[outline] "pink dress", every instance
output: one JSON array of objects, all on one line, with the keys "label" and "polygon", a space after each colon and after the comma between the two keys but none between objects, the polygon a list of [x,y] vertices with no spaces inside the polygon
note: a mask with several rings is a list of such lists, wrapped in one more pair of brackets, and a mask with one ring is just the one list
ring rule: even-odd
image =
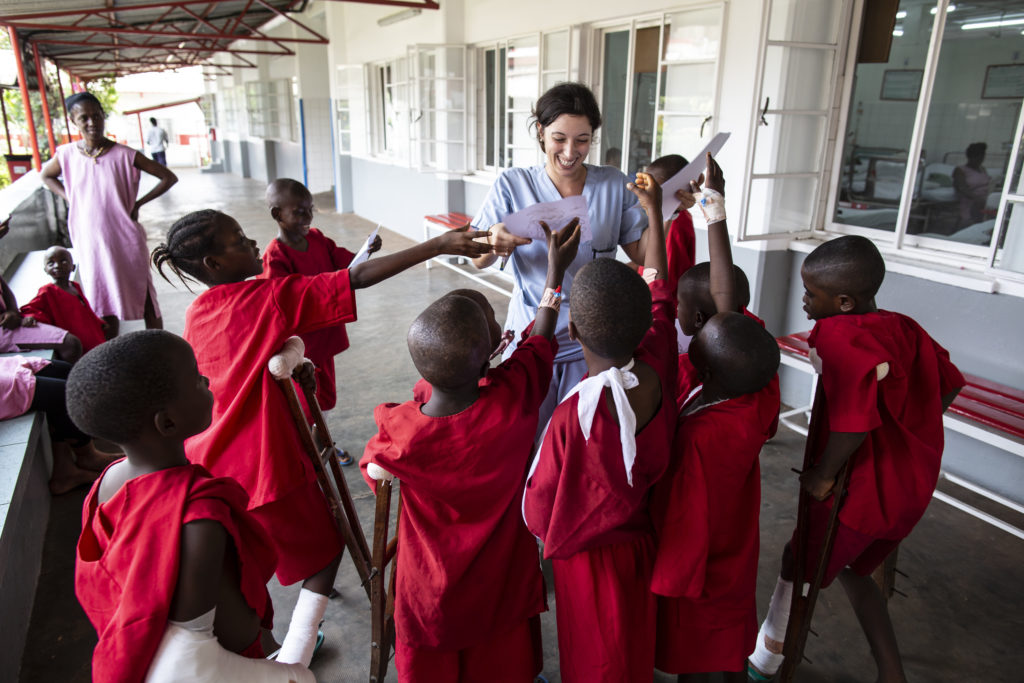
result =
[{"label": "pink dress", "polygon": [[69,202],[69,230],[80,272],[85,295],[99,317],[114,316],[123,320],[143,319],[147,292],[151,298],[157,316],[159,312],[150,269],[149,253],[144,228],[130,217],[138,192],[140,172],[134,165],[136,151],[119,143],[95,159],[86,156],[75,148],[76,142],[57,147],[57,157]]},{"label": "pink dress", "polygon": [[6,419],[23,414],[28,410],[33,400],[35,387],[35,373],[49,365],[50,361],[39,357],[25,356],[5,356],[0,358],[0,419]]}]

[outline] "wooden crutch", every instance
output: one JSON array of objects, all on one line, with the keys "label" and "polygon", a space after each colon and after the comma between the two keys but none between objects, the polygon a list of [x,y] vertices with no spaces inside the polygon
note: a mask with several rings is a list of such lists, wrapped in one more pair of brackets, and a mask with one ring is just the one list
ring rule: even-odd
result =
[{"label": "wooden crutch", "polygon": [[[321,411],[313,391],[303,389],[307,404],[324,448],[320,451],[316,446],[292,379],[292,373],[304,360],[304,344],[300,338],[293,336],[288,339],[280,351],[269,360],[268,368],[286,398],[304,450],[312,461],[319,485],[325,496],[354,564],[368,599],[370,595],[369,583],[371,558],[364,534],[354,507],[346,481],[334,456],[335,450]],[[331,477],[329,477],[323,461],[326,456],[330,462]]]},{"label": "wooden crutch", "polygon": [[[832,552],[839,521],[838,515],[848,487],[850,474],[850,464],[848,460],[837,475],[833,503],[823,544],[818,559],[817,565],[806,595],[803,591],[809,529],[809,517],[812,498],[804,489],[800,487],[795,547],[791,548],[794,565],[793,590],[790,612],[783,649],[784,660],[782,664],[779,680],[783,683],[791,683],[797,667],[802,660],[814,608]],[[813,427],[820,422],[825,406],[823,387],[819,376],[811,413],[803,463],[803,472],[813,465],[814,456],[821,450],[817,447],[823,435]]]},{"label": "wooden crutch", "polygon": [[[371,654],[370,683],[382,683],[386,675],[395,640],[394,612],[395,582],[395,568],[393,563],[388,587],[385,589],[385,573],[388,563],[394,560],[397,549],[397,527],[395,538],[388,538],[394,477],[375,463],[369,463],[366,473],[377,482],[373,543],[372,568],[370,574],[371,616]],[[399,492],[398,513],[401,514],[401,501]]]}]

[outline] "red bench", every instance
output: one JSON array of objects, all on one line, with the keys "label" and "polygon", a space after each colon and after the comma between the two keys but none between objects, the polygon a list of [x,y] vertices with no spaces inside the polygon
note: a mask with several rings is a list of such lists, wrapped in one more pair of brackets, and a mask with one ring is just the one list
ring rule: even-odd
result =
[{"label": "red bench", "polygon": [[[433,262],[446,267],[478,283],[495,291],[510,297],[512,293],[511,289],[512,279],[510,274],[502,271],[495,265],[479,271],[463,257],[456,257],[457,263],[453,263],[449,257],[437,257],[426,262],[426,268],[430,269]],[[425,216],[423,225],[424,241],[430,239],[434,233],[463,227],[471,223],[472,217],[458,212],[429,215]],[[502,283],[498,284],[484,278],[489,277],[500,279]]]}]

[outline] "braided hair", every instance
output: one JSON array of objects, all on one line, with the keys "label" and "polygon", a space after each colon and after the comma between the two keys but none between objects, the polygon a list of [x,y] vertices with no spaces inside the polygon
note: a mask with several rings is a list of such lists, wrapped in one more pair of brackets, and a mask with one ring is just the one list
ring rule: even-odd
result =
[{"label": "braided hair", "polygon": [[153,264],[166,281],[171,282],[162,268],[166,264],[178,276],[190,292],[189,281],[199,283],[204,282],[203,258],[215,251],[216,228],[219,220],[229,217],[222,212],[212,209],[204,209],[187,214],[172,225],[168,233],[166,242],[159,245],[153,250],[151,258]]}]

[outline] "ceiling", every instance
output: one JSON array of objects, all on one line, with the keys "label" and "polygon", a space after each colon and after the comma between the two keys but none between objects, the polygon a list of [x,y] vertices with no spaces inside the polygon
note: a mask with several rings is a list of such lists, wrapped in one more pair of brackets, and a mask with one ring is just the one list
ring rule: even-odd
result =
[{"label": "ceiling", "polygon": [[[217,66],[227,74],[230,68],[254,68],[259,55],[285,56],[294,54],[293,45],[305,43],[324,44],[329,40],[297,17],[309,5],[309,0],[172,0],[157,3],[150,0],[4,0],[0,25],[14,27],[20,40],[30,87],[34,87],[35,76],[30,46],[62,69],[86,81],[100,77],[159,71],[209,63],[215,53],[231,53],[233,67]],[[431,0],[322,0],[438,10],[439,4]],[[294,25],[291,37],[269,36],[264,27],[272,21]],[[235,41],[247,40],[244,48],[234,46]]]}]

